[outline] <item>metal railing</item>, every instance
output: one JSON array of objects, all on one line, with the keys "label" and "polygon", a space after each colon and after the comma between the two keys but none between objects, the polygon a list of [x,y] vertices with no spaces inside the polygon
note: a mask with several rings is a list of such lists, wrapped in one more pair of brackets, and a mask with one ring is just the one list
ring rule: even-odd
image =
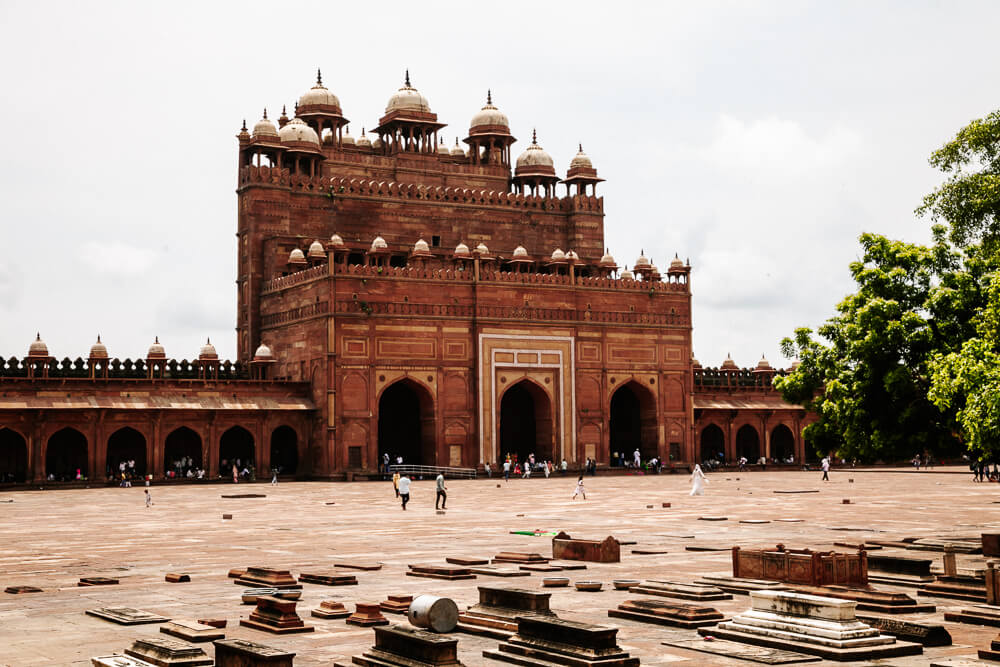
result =
[{"label": "metal railing", "polygon": [[436,478],[439,473],[443,474],[445,478],[460,479],[475,479],[477,474],[475,468],[464,468],[418,465],[407,465],[389,465],[390,473],[398,472],[402,475],[405,474],[413,478]]}]

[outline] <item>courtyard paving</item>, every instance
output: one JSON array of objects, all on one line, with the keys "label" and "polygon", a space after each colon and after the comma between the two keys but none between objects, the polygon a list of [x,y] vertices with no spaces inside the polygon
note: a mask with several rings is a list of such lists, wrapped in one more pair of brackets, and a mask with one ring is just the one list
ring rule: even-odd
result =
[{"label": "courtyard paving", "polygon": [[[551,606],[562,618],[619,626],[619,643],[646,664],[749,665],[754,663],[663,646],[660,642],[678,630],[606,617],[608,611],[631,595],[610,589],[613,578],[658,579],[689,582],[709,573],[732,573],[728,551],[685,552],[685,546],[804,547],[833,550],[833,542],[925,536],[966,536],[1000,528],[1000,485],[972,483],[970,475],[940,469],[924,472],[873,472],[833,470],[831,483],[822,483],[818,472],[711,473],[704,497],[689,497],[687,475],[586,477],[587,501],[571,499],[576,476],[510,481],[491,479],[449,481],[448,512],[434,513],[434,480],[415,481],[409,510],[402,512],[388,482],[152,486],[153,507],[145,508],[142,487],[0,492],[0,527],[0,587],[29,584],[44,589],[40,594],[0,595],[0,666],[89,665],[90,657],[124,650],[137,636],[160,636],[157,625],[121,626],[85,615],[86,608],[125,605],[175,618],[228,618],[227,637],[247,639],[297,652],[296,666],[328,666],[362,652],[373,643],[373,631],[308,616],[323,599],[338,599],[351,609],[356,601],[383,601],[390,594],[433,594],[453,597],[461,609],[478,601],[477,584],[541,588],[541,574],[509,579],[482,576],[462,582],[405,577],[408,563],[443,562],[446,556],[491,557],[502,550],[533,551],[551,557],[550,538],[509,534],[515,530],[563,530],[575,537],[601,539],[609,535],[638,544],[623,547],[620,564],[588,564],[588,570],[567,573],[571,578],[604,581],[606,590],[596,593],[553,589]],[[383,561],[380,571],[357,572],[359,586],[333,587],[305,584],[298,614],[317,631],[281,637],[238,626],[253,608],[239,603],[243,589],[226,576],[229,568],[266,565],[300,571],[332,571],[335,558]],[[948,623],[955,645],[925,650],[924,656],[883,661],[893,665],[928,664],[931,658],[973,655],[997,635],[996,629]],[[457,633],[461,658],[466,665],[500,665],[482,656],[482,649],[495,647],[498,641]],[[118,586],[78,588],[75,583],[83,576],[119,577]],[[942,612],[969,604],[936,598],[937,613],[906,618],[941,622]],[[737,595],[734,600],[708,604],[729,615],[748,608],[748,598]],[[223,499],[222,493],[264,492],[265,499]],[[191,583],[165,583],[166,572],[190,573]],[[632,548],[666,548],[666,555],[633,555]],[[773,491],[819,489],[819,493],[777,494]],[[983,561],[961,556],[959,567]],[[725,521],[702,521],[702,516],[725,516]],[[741,524],[740,520],[770,520],[764,524]]]}]

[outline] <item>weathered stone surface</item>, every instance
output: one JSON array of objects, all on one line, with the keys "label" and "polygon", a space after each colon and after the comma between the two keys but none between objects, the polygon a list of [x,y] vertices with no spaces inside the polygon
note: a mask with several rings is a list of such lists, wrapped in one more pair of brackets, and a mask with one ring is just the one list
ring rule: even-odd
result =
[{"label": "weathered stone surface", "polygon": [[150,612],[127,607],[103,607],[86,610],[85,614],[123,625],[133,625],[165,622],[170,620],[169,618]]},{"label": "weathered stone surface", "polygon": [[714,625],[723,620],[725,616],[713,608],[680,603],[672,603],[660,600],[639,599],[626,601],[614,609],[608,611],[609,617],[627,619],[669,626],[680,627],[689,629]]},{"label": "weathered stone surface", "polygon": [[982,546],[981,537],[975,537],[937,538],[924,538],[918,539],[908,544],[906,548],[914,550],[945,552],[945,547],[948,547],[957,553],[972,554],[978,554],[982,553]]},{"label": "weathered stone surface", "polygon": [[856,601],[856,609],[894,614],[933,613],[936,609],[935,605],[919,603],[914,599],[903,593],[880,591],[869,588],[856,588],[837,586],[827,586],[819,587],[792,585],[790,590],[807,594]]},{"label": "weathered stone surface", "polygon": [[620,562],[620,544],[614,537],[610,536],[601,541],[592,540],[574,539],[565,532],[561,532],[552,538],[553,559],[575,560],[604,563],[611,562]]},{"label": "weathered stone surface", "polygon": [[193,620],[175,620],[161,626],[159,632],[193,642],[199,642],[212,641],[224,638],[225,634],[219,628],[201,623]]},{"label": "weathered stone surface", "polygon": [[466,566],[488,565],[490,561],[488,558],[457,557],[446,557],[445,560],[447,563]]},{"label": "weathered stone surface", "polygon": [[1000,627],[1000,608],[989,606],[973,606],[961,610],[960,612],[945,612],[944,616],[944,620],[948,621],[987,626]]},{"label": "weathered stone surface", "polygon": [[597,665],[604,667],[637,667],[641,662],[621,649],[616,642],[617,628],[573,622],[551,617],[532,616],[517,618],[518,631],[495,650],[485,650],[482,655],[491,659],[518,664],[542,667],[552,665],[572,665],[576,666]]},{"label": "weathered stone surface", "polygon": [[867,554],[863,549],[854,554],[831,552],[815,552],[808,549],[788,549],[779,543],[775,549],[744,549],[735,545],[732,550],[732,577],[744,577],[818,586],[831,585],[865,586],[868,582]]},{"label": "weathered stone surface", "polygon": [[348,569],[353,569],[367,571],[376,571],[382,569],[382,563],[377,562],[354,560],[335,560],[333,566]]},{"label": "weathered stone surface", "polygon": [[111,585],[115,585],[119,583],[119,580],[114,578],[100,577],[84,577],[79,579],[78,586],[84,587],[89,586]]},{"label": "weathered stone surface", "polygon": [[819,657],[785,650],[749,645],[732,641],[718,639],[708,642],[703,639],[689,639],[684,636],[670,637],[663,645],[732,658],[772,665],[821,661]]},{"label": "weathered stone surface", "polygon": [[5,589],[5,593],[12,594],[22,594],[42,592],[42,589],[33,586],[25,585],[21,585],[17,586],[10,586]]},{"label": "weathered stone surface", "polygon": [[655,580],[647,580],[640,585],[630,588],[630,592],[635,594],[652,595],[681,599],[707,601],[732,599],[732,595],[715,586],[703,584],[687,584],[675,582]]},{"label": "weathered stone surface", "polygon": [[451,580],[475,579],[476,575],[471,572],[469,568],[453,565],[419,564],[411,564],[406,575],[409,576]]},{"label": "weathered stone surface", "polygon": [[549,608],[551,594],[527,589],[486,586],[479,586],[479,603],[470,607],[467,611],[459,614],[459,629],[474,634],[482,634],[503,639],[517,631],[517,617],[522,616],[539,615],[549,617],[556,616]]},{"label": "weathered stone surface", "polygon": [[197,620],[197,622],[206,625],[217,628],[225,628],[227,625],[227,620],[220,618],[202,618]]},{"label": "weathered stone surface", "polygon": [[312,610],[311,614],[315,617],[327,619],[331,619],[346,618],[352,614],[341,602],[333,600],[325,600],[320,603],[320,606]]},{"label": "weathered stone surface", "polygon": [[387,600],[380,603],[380,609],[384,612],[401,614],[405,614],[413,601],[413,595],[389,595]]},{"label": "weathered stone surface", "polygon": [[357,585],[358,581],[355,574],[328,574],[306,573],[302,572],[299,576],[299,582],[331,586],[353,585]]},{"label": "weathered stone surface", "polygon": [[912,622],[884,616],[859,615],[858,619],[885,634],[890,635],[906,641],[919,643],[923,645],[932,647],[941,646],[949,646],[953,643],[951,636],[942,624]]},{"label": "weathered stone surface", "polygon": [[302,594],[302,590],[292,589],[264,588],[251,588],[243,591],[241,597],[243,604],[256,604],[259,597],[264,596],[271,596],[287,600],[299,600]]},{"label": "weathered stone surface", "polygon": [[195,667],[209,665],[213,665],[213,659],[207,655],[203,649],[184,642],[173,639],[155,637],[135,639],[130,648],[125,649],[126,654],[146,661],[160,667]]},{"label": "weathered stone surface", "polygon": [[131,656],[119,654],[91,657],[91,663],[93,667],[154,667],[152,663]]},{"label": "weathered stone surface", "polygon": [[975,578],[939,576],[932,582],[923,585],[918,588],[919,594],[923,596],[939,597],[976,602],[987,602],[987,592],[984,581]]},{"label": "weathered stone surface", "polygon": [[763,590],[788,590],[789,586],[781,582],[755,579],[733,577],[725,575],[705,575],[697,583],[713,586],[730,593],[747,594],[752,591]]},{"label": "weathered stone surface", "polygon": [[352,657],[352,664],[366,667],[463,667],[457,656],[457,640],[419,629],[396,625],[388,627],[375,627],[375,645],[361,656]]},{"label": "weathered stone surface", "polygon": [[288,570],[283,570],[267,567],[248,567],[244,574],[235,580],[236,584],[247,586],[287,589],[301,589],[302,587],[291,574]]},{"label": "weathered stone surface", "polygon": [[190,577],[188,574],[178,573],[167,573],[165,576],[165,581],[171,583],[175,583],[190,582]]},{"label": "weathered stone surface", "polygon": [[382,615],[379,605],[374,603],[357,603],[356,608],[354,613],[347,617],[346,622],[349,624],[367,627],[383,625],[388,625],[389,621]]},{"label": "weathered stone surface", "polygon": [[313,631],[314,627],[306,625],[296,613],[296,602],[292,600],[286,600],[271,596],[264,595],[257,598],[257,606],[248,619],[241,619],[239,625],[278,634],[296,633]]},{"label": "weathered stone surface", "polygon": [[545,558],[540,554],[532,552],[513,552],[505,551],[497,554],[492,560],[493,563],[506,563],[529,564],[542,564],[547,563],[549,559]]},{"label": "weathered stone surface", "polygon": [[518,568],[502,567],[486,565],[482,566],[470,566],[469,569],[472,574],[488,576],[503,577],[514,577],[531,576],[531,572],[522,570]]},{"label": "weathered stone surface", "polygon": [[240,639],[228,639],[213,642],[215,649],[216,667],[293,667],[293,660],[296,654],[291,652]]}]

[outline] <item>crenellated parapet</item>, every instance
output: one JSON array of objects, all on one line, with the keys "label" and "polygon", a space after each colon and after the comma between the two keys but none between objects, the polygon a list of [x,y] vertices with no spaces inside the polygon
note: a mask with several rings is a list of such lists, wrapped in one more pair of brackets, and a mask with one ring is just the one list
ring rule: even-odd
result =
[{"label": "crenellated parapet", "polygon": [[[150,375],[151,363],[145,359],[121,359],[101,360],[78,358],[72,360],[68,357],[61,360],[52,358],[39,362],[30,358],[20,359],[12,357],[6,361],[0,358],[0,382],[7,380],[26,379],[33,374],[31,381],[75,379],[86,379],[103,382],[111,380],[132,379],[140,380],[207,379],[198,360],[168,359],[156,363],[163,367],[162,374]],[[213,380],[249,380],[251,376],[249,364],[227,361],[219,362],[217,374],[209,378]],[[39,369],[37,363],[42,363],[45,369]],[[102,373],[106,366],[107,372]]]}]

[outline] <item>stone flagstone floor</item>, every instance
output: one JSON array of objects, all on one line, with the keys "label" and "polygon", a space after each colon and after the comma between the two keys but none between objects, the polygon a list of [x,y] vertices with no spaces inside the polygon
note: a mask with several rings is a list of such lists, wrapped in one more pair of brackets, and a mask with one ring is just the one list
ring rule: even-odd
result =
[{"label": "stone flagstone floor", "polygon": [[[607,611],[633,595],[610,589],[613,578],[656,579],[690,582],[707,573],[732,573],[728,551],[685,552],[684,546],[803,547],[832,550],[834,542],[914,536],[973,535],[1000,528],[1000,485],[971,483],[971,476],[939,469],[926,472],[872,472],[833,470],[831,483],[821,483],[819,472],[713,473],[703,497],[689,498],[687,475],[586,477],[588,500],[571,500],[576,476],[546,479],[449,481],[448,512],[434,513],[434,480],[415,481],[408,511],[401,511],[389,483],[294,483],[152,487],[153,508],[145,508],[142,487],[0,492],[0,528],[0,589],[16,585],[39,586],[45,592],[19,595],[0,594],[0,666],[89,665],[89,657],[124,650],[135,637],[159,635],[158,625],[120,626],[84,614],[96,606],[127,606],[179,619],[228,618],[227,637],[247,639],[297,652],[296,666],[327,666],[360,653],[373,643],[373,631],[308,615],[323,599],[338,599],[353,610],[355,601],[383,601],[391,594],[433,594],[452,597],[462,609],[478,601],[477,584],[540,588],[542,576],[446,581],[405,577],[407,563],[443,562],[446,556],[490,557],[503,550],[535,551],[551,557],[550,538],[508,534],[513,530],[564,530],[576,538],[601,539],[609,535],[639,543],[623,547],[620,564],[588,564],[588,570],[567,572],[571,580],[589,579],[605,582],[605,590],[594,594],[555,588],[550,606],[563,618],[619,626],[619,643],[646,664],[749,665],[753,663],[660,645],[678,630],[607,617]],[[385,563],[381,571],[356,571],[359,586],[332,587],[305,584],[298,614],[317,631],[281,637],[238,626],[254,607],[239,604],[243,589],[225,576],[230,568],[261,565],[319,573],[331,571],[335,559],[377,560]],[[924,656],[889,660],[881,664],[926,665],[933,658],[974,655],[997,635],[997,629],[948,623],[955,646],[925,650]],[[498,641],[458,633],[460,657],[468,665],[499,665],[481,656]],[[708,603],[729,616],[750,606],[747,597],[736,595],[734,600]],[[936,598],[937,613],[905,618],[940,622],[944,611],[969,605]],[[119,577],[118,586],[77,588],[82,576]],[[253,491],[267,494],[267,498],[223,499],[221,494]],[[191,583],[165,583],[166,572],[190,573]],[[632,555],[632,548],[667,549],[666,555]],[[982,558],[959,556],[959,567],[982,563]],[[773,491],[819,489],[819,493],[777,494]],[[727,521],[699,521],[700,516],[725,516]],[[740,524],[739,520],[767,520],[771,523]]]}]

